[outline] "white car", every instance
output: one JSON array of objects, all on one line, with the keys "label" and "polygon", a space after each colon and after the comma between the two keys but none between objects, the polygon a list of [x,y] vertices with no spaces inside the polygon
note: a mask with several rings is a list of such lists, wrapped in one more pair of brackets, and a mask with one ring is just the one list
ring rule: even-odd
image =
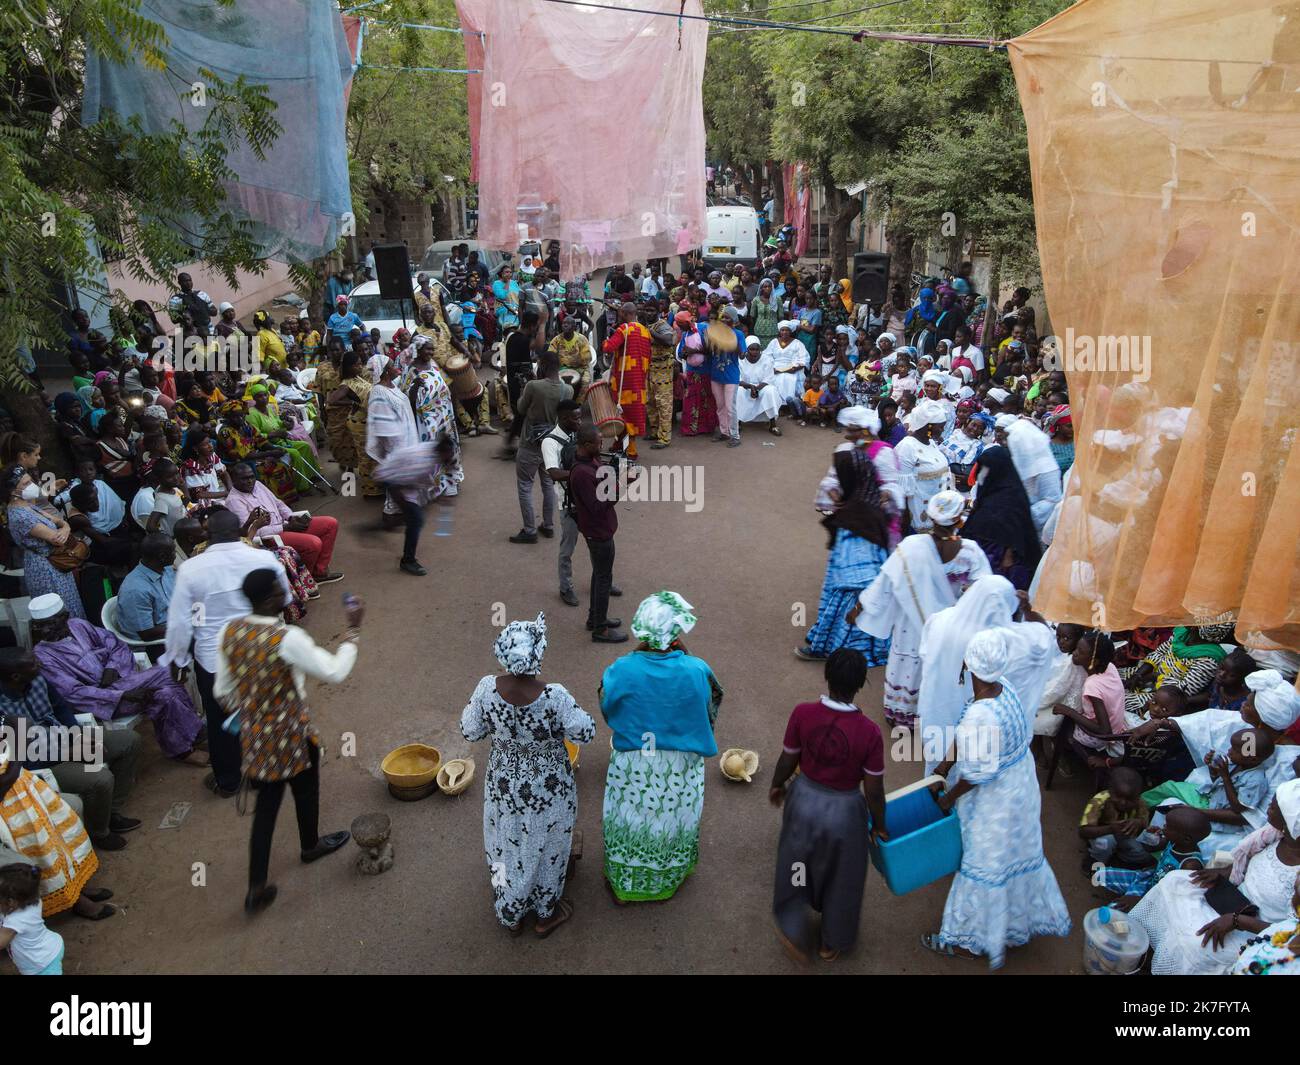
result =
[{"label": "white car", "polygon": [[[357,314],[364,324],[367,331],[379,328],[381,345],[388,343],[399,328],[405,328],[412,333],[418,323],[415,301],[386,300],[380,296],[378,281],[368,281],[356,286],[349,295],[349,310]],[[447,292],[443,289],[444,307],[451,308],[453,302]],[[430,285],[442,289],[441,282],[431,278]],[[418,283],[412,278],[412,292],[418,288]],[[457,320],[459,315],[450,315]]]}]

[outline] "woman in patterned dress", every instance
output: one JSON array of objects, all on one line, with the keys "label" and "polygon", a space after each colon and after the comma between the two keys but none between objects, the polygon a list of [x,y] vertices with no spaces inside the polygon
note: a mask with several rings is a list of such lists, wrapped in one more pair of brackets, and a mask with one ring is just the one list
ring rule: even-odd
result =
[{"label": "woman in patterned dress", "polygon": [[[98,868],[98,860],[82,821],[68,803],[40,776],[26,769],[6,751],[0,751],[0,844],[18,853],[39,868],[42,915],[46,917],[71,909],[80,916],[95,920],[115,914],[118,910],[105,902],[113,893],[104,889],[85,890]],[[13,722],[0,715],[0,727],[13,728]]]},{"label": "woman in patterned dress", "polygon": [[713,729],[723,693],[707,662],[688,654],[680,638],[697,623],[690,604],[675,592],[663,591],[642,601],[630,626],[641,645],[606,668],[600,691],[602,713],[614,733],[603,804],[604,876],[616,903],[670,899],[694,868],[698,858],[700,821],[704,795],[704,759],[718,754]]},{"label": "woman in patterned dress", "polygon": [[285,503],[297,502],[298,496],[291,470],[281,460],[282,450],[272,445],[249,424],[246,417],[247,409],[242,400],[230,400],[220,408],[222,423],[217,432],[217,441],[223,458],[228,466],[247,461],[256,469],[259,477],[274,494]]},{"label": "woman in patterned dress", "polygon": [[967,644],[963,665],[971,675],[974,698],[963,711],[954,739],[955,757],[938,765],[936,773],[949,778],[951,786],[937,795],[937,804],[944,813],[955,809],[961,825],[962,861],[950,888],[939,933],[923,935],[921,944],[942,955],[986,956],[991,969],[1002,967],[1007,947],[1022,946],[1037,935],[1067,936],[1071,929],[1069,913],[1055,877],[1043,854],[1040,791],[1032,758],[1027,756],[1032,733],[1027,715],[1005,675],[1012,662],[1006,635],[997,628],[977,632]]},{"label": "woman in patterned dress", "polygon": [[515,621],[505,627],[495,644],[494,653],[507,673],[482,677],[462,715],[459,727],[471,743],[492,736],[492,745],[485,776],[483,822],[485,858],[489,869],[497,918],[513,936],[521,935],[528,912],[536,914],[535,933],[542,939],[572,916],[573,904],[563,895],[566,880],[581,852],[581,837],[573,838],[578,793],[564,740],[584,745],[594,739],[594,722],[561,684],[543,684],[539,676],[547,639],[544,615],[540,612],[533,622]]},{"label": "woman in patterned dress", "polygon": [[417,336],[412,346],[407,348],[404,357],[406,368],[401,379],[400,388],[411,400],[415,414],[421,442],[437,441],[445,435],[453,447],[453,463],[439,474],[435,496],[455,496],[464,477],[459,436],[453,400],[444,376],[429,354],[431,347],[426,337]]},{"label": "woman in patterned dress", "polygon": [[68,523],[53,510],[40,501],[39,487],[22,466],[16,465],[6,470],[0,488],[7,503],[6,519],[9,535],[21,552],[13,564],[22,568],[21,584],[24,595],[32,598],[52,592],[62,598],[71,616],[84,619],[86,615],[73,572],[60,570],[50,562],[48,556],[66,544],[73,534]]}]

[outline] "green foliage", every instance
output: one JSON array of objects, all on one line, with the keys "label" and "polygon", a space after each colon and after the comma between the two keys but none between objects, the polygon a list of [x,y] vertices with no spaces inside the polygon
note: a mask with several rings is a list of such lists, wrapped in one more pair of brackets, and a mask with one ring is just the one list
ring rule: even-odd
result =
[{"label": "green foliage", "polygon": [[86,47],[96,49],[113,62],[163,65],[164,28],[141,14],[138,0],[22,0],[0,10],[0,386],[25,387],[15,355],[20,346],[62,346],[61,308],[50,295],[58,286],[75,284],[84,290],[104,265],[90,237],[97,235],[100,249],[121,259],[131,275],[144,283],[170,279],[179,265],[200,260],[232,281],[238,271],[260,272],[264,267],[246,227],[225,209],[224,183],[233,176],[226,164],[226,146],[241,139],[262,154],[281,131],[265,87],[205,72],[206,124],[191,134],[177,123],[164,133],[146,134],[138,122],[107,113],[91,126],[80,121]]},{"label": "green foliage", "polygon": [[[429,203],[442,191],[461,192],[468,186],[470,153],[465,79],[464,75],[380,69],[384,67],[463,69],[466,65],[464,44],[461,35],[402,27],[400,23],[420,23],[441,26],[459,26],[453,0],[404,0],[365,10],[365,15],[377,21],[368,25],[362,56],[363,64],[354,82],[349,103],[348,137],[354,209],[362,222],[366,201],[375,196],[423,197]],[[445,181],[446,174],[454,178],[453,184]]]}]

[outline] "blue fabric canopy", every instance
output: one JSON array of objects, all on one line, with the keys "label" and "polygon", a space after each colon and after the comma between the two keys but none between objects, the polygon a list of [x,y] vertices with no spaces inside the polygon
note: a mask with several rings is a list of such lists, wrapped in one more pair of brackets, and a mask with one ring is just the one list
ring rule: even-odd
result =
[{"label": "blue fabric canopy", "polygon": [[345,133],[346,93],[353,71],[352,61],[338,7],[318,0],[241,0],[237,6],[223,7],[208,0],[141,0],[140,15],[162,25],[168,38],[162,49],[167,66],[160,70],[136,60],[121,66],[94,52],[87,56],[82,122],[93,124],[108,110],[125,119],[137,117],[147,133],[167,133],[178,120],[187,130],[198,131],[212,112],[209,106],[196,106],[193,85],[204,82],[203,68],[228,81],[242,75],[250,82],[267,86],[282,132],[261,159],[244,141],[228,144],[227,164],[237,177],[228,184],[228,207],[234,216],[252,222],[263,257],[284,262],[309,259],[334,250],[351,207]]}]

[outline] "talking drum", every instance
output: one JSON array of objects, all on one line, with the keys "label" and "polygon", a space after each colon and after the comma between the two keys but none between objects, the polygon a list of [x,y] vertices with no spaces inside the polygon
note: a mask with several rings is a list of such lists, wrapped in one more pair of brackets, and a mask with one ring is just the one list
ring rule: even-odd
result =
[{"label": "talking drum", "polygon": [[729,353],[737,351],[739,346],[735,330],[717,321],[710,321],[706,329],[706,334],[708,342],[713,349],[717,351]]},{"label": "talking drum", "polygon": [[445,366],[449,387],[455,399],[468,400],[478,397],[484,390],[476,375],[470,360],[464,355],[456,354],[448,358]]},{"label": "talking drum", "polygon": [[622,437],[626,431],[625,423],[618,415],[610,384],[607,380],[593,382],[587,389],[584,398],[590,409],[593,422],[604,436],[614,439]]}]

